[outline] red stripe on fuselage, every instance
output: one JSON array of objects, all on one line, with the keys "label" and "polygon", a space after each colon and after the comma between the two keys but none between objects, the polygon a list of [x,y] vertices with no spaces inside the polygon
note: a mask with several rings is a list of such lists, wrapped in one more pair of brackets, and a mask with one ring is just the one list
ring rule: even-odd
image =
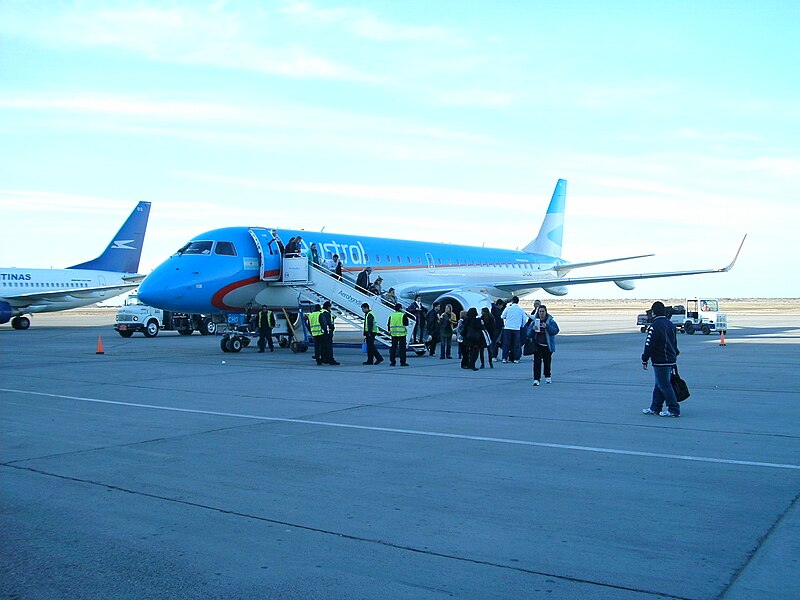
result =
[{"label": "red stripe on fuselage", "polygon": [[224,297],[231,292],[242,287],[260,282],[260,277],[252,277],[229,284],[217,291],[213,296],[210,303],[215,307],[221,310],[227,310],[232,311],[239,310],[238,308],[229,306],[224,303]]}]

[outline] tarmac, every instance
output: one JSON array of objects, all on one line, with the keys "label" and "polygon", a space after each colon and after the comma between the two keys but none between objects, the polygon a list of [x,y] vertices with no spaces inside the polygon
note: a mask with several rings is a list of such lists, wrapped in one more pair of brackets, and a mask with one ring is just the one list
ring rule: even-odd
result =
[{"label": "tarmac", "polygon": [[[218,338],[161,333],[157,338],[120,338],[110,327],[37,316],[27,332],[0,326],[0,511],[0,598],[143,598],[438,599],[442,598],[733,599],[800,598],[800,316],[753,318],[754,326],[732,327],[722,347],[718,336],[679,335],[680,371],[692,391],[679,420],[642,415],[653,386],[653,370],[643,371],[639,358],[644,338],[628,317],[557,316],[562,330],[553,362],[553,384],[532,388],[530,358],[473,372],[459,369],[458,360],[412,357],[410,367],[364,366],[359,348],[336,348],[341,366],[316,366],[309,353],[278,349],[260,355],[252,346],[237,354],[221,353]],[[102,336],[104,355],[96,354],[98,336]]]}]

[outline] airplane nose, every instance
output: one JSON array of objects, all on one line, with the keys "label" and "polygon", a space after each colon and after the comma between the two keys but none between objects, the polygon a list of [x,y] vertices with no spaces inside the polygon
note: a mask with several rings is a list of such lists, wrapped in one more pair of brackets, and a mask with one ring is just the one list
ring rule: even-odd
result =
[{"label": "airplane nose", "polygon": [[181,300],[183,293],[179,289],[175,287],[173,281],[174,277],[170,277],[163,267],[159,267],[149,274],[139,285],[138,294],[139,299],[146,304],[154,307],[169,310],[175,310],[174,305]]}]

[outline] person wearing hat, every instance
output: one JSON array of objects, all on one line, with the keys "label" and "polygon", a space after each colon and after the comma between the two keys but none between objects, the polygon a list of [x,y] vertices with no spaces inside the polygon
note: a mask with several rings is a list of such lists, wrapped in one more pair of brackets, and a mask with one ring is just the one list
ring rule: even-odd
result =
[{"label": "person wearing hat", "polygon": [[371,267],[368,266],[358,274],[356,281],[356,285],[359,290],[365,292],[369,290],[370,286],[370,282],[369,278],[372,271]]},{"label": "person wearing hat", "polygon": [[378,276],[375,280],[369,287],[369,292],[377,296],[382,295],[382,277]]}]

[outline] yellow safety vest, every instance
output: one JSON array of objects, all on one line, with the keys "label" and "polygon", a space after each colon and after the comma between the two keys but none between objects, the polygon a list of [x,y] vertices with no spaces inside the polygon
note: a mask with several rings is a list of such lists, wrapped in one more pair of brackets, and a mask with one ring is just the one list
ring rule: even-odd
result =
[{"label": "yellow safety vest", "polygon": [[267,313],[262,313],[264,312],[259,311],[258,316],[258,323],[259,329],[262,325],[262,319],[266,314],[267,320],[267,325],[269,328],[273,328],[275,324],[274,317],[272,311],[268,310]]},{"label": "yellow safety vest", "polygon": [[310,329],[312,337],[317,337],[323,335],[322,327],[320,323],[320,319],[321,311],[316,311],[308,314]]},{"label": "yellow safety vest", "polygon": [[[364,333],[377,333],[378,331],[377,321],[373,312],[369,311],[365,316],[364,325]],[[371,329],[368,329],[369,325],[368,326],[368,321],[370,316],[372,316],[373,320]]]},{"label": "yellow safety vest", "polygon": [[404,313],[398,311],[391,314],[389,322],[390,328],[390,335],[393,337],[406,337],[407,333],[407,329],[403,322],[404,317]]}]

